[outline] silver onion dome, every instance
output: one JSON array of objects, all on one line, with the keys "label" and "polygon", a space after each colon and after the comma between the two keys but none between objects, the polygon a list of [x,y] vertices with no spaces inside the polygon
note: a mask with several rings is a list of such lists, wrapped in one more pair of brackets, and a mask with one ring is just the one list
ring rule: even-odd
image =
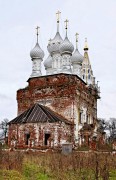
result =
[{"label": "silver onion dome", "polygon": [[45,69],[46,68],[52,68],[52,58],[50,54],[48,57],[44,62]]},{"label": "silver onion dome", "polygon": [[47,47],[48,51],[50,54],[57,53],[58,52],[59,54],[59,46],[61,45],[62,41],[63,41],[61,36],[59,32],[57,32],[54,38],[49,42]]},{"label": "silver onion dome", "polygon": [[73,64],[78,64],[78,63],[82,64],[84,57],[79,53],[78,49],[76,49],[71,58],[72,65]]},{"label": "silver onion dome", "polygon": [[35,58],[43,59],[44,55],[44,53],[42,49],[40,47],[38,43],[36,43],[35,47],[30,51],[30,55],[32,59]]},{"label": "silver onion dome", "polygon": [[74,49],[74,48],[73,44],[69,41],[68,37],[65,37],[65,38],[61,45],[60,46],[60,52],[61,54],[65,53],[69,53],[72,54],[72,53]]}]

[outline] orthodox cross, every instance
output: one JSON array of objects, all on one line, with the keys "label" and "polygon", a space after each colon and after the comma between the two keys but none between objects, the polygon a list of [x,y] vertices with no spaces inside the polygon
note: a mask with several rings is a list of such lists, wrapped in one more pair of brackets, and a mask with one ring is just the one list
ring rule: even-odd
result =
[{"label": "orthodox cross", "polygon": [[59,20],[61,12],[59,10],[56,14],[57,20],[57,32],[59,32]]},{"label": "orthodox cross", "polygon": [[56,14],[57,18],[57,23],[59,23],[59,20],[61,12],[58,10]]},{"label": "orthodox cross", "polygon": [[67,19],[64,21],[65,23],[66,35],[67,38],[67,33],[68,23],[69,21]]},{"label": "orthodox cross", "polygon": [[85,38],[85,44],[84,49],[86,52],[89,48],[88,47],[87,41],[87,38]]},{"label": "orthodox cross", "polygon": [[36,29],[37,41],[38,44],[38,38],[39,32],[37,31],[41,28],[37,26]]},{"label": "orthodox cross", "polygon": [[77,33],[75,34],[76,38],[76,49],[78,49],[78,35],[80,34]]},{"label": "orthodox cross", "polygon": [[67,29],[68,25],[69,20],[68,22],[67,18],[64,22],[65,22],[65,29]]}]

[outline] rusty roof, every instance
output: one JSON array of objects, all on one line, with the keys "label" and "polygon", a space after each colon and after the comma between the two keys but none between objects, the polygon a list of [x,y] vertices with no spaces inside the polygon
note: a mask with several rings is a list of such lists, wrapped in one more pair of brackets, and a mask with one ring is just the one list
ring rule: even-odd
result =
[{"label": "rusty roof", "polygon": [[67,119],[53,111],[49,108],[45,106],[38,104],[36,104],[30,108],[12,120],[7,124],[15,124],[30,123],[45,123],[47,122],[52,123],[59,122],[63,122],[67,124],[73,124],[73,123],[67,120]]}]

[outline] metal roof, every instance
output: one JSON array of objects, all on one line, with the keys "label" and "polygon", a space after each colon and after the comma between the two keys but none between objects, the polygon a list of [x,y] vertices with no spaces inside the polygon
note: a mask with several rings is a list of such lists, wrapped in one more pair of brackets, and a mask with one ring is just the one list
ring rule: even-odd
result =
[{"label": "metal roof", "polygon": [[39,104],[36,104],[30,108],[12,120],[7,124],[18,124],[22,123],[20,124],[25,123],[44,123],[48,122],[51,123],[60,122],[58,121],[63,122],[67,124],[71,124],[73,123],[69,121],[62,116],[53,111],[47,107],[45,106],[43,106]]}]

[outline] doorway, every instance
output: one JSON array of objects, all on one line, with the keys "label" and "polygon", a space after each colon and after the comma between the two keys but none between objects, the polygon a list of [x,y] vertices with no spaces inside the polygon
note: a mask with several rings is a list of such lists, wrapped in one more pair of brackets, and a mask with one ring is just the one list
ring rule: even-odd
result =
[{"label": "doorway", "polygon": [[50,137],[50,135],[51,134],[47,133],[45,135],[45,140],[44,144],[47,145],[48,145],[48,141]]},{"label": "doorway", "polygon": [[29,143],[30,134],[25,134],[25,145],[28,145]]}]

